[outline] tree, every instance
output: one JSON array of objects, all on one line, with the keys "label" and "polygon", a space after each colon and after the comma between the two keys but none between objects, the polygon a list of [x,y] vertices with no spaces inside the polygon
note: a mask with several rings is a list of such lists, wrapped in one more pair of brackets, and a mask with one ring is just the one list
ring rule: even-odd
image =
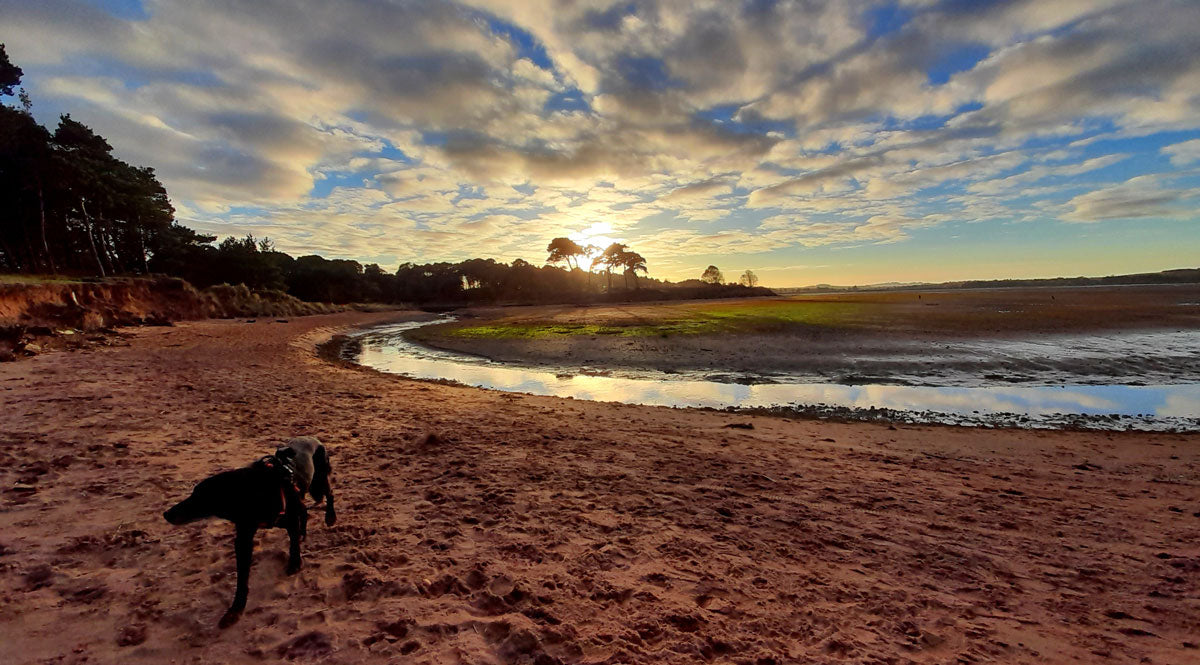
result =
[{"label": "tree", "polygon": [[739,283],[744,286],[749,287],[753,287],[757,286],[759,279],[755,273],[748,269],[739,277]]},{"label": "tree", "polygon": [[587,270],[587,288],[589,292],[591,291],[592,273],[600,255],[600,248],[595,245],[589,244],[582,246],[579,256],[587,257],[589,261],[589,266]]},{"label": "tree", "polygon": [[309,255],[296,258],[284,271],[284,278],[289,293],[304,300],[336,303],[341,304],[362,301],[369,288],[371,278],[357,261],[342,259],[329,260],[317,255]]},{"label": "tree", "polygon": [[197,275],[202,275],[212,260],[211,255],[216,251],[210,244],[216,240],[218,236],[200,234],[189,228],[172,222],[164,231],[151,238],[149,244],[149,271],[183,277],[197,286],[206,286]]},{"label": "tree", "polygon": [[634,282],[634,287],[638,288],[636,272],[647,272],[646,260],[640,254],[629,250],[627,245],[620,243],[613,243],[594,261],[605,266],[605,270],[607,278],[607,289],[611,292],[611,272],[614,267],[624,268],[627,289],[629,276],[632,275]]},{"label": "tree", "polygon": [[113,263],[111,252],[105,241],[110,232],[107,209],[117,203],[117,160],[111,156],[112,146],[89,127],[71,118],[69,114],[62,115],[52,138],[58,150],[60,172],[66,174],[66,188],[70,193],[68,204],[82,221],[88,246],[100,276],[106,276],[105,264],[110,274],[118,272]]},{"label": "tree", "polygon": [[637,280],[637,271],[648,272],[646,261],[639,253],[631,251],[627,251],[620,254],[621,265],[626,269],[625,274],[632,277],[635,290],[639,288]]},{"label": "tree", "polygon": [[568,268],[572,268],[572,260],[575,259],[575,267],[578,267],[577,257],[585,253],[583,248],[573,241],[565,237],[559,237],[553,239],[549,244],[546,251],[549,253],[548,262],[553,263],[565,262]]},{"label": "tree", "polygon": [[616,243],[612,243],[606,248],[594,262],[604,265],[607,282],[607,290],[611,292],[611,274],[612,268],[622,265],[622,255],[627,249],[626,244]]},{"label": "tree", "polygon": [[11,96],[20,85],[23,74],[23,70],[19,67],[11,63],[6,53],[4,44],[0,43],[0,95],[7,96]]},{"label": "tree", "polygon": [[57,272],[50,250],[46,217],[48,186],[61,182],[58,178],[50,177],[55,165],[50,133],[26,112],[0,104],[0,220],[0,269],[27,272],[41,271]]},{"label": "tree", "polygon": [[714,265],[709,265],[704,271],[700,279],[704,282],[710,284],[719,285],[724,281],[722,272]]},{"label": "tree", "polygon": [[[155,253],[166,252],[161,262],[185,267],[200,255],[193,242],[178,233],[168,195],[152,169],[133,166],[113,157],[111,144],[85,125],[64,114],[53,132],[38,124],[31,114],[21,89],[22,108],[0,103],[0,270],[104,275],[148,272]],[[4,46],[0,44],[0,96],[11,95],[20,83],[23,72],[9,61]],[[168,260],[172,248],[189,255],[182,261]]]}]

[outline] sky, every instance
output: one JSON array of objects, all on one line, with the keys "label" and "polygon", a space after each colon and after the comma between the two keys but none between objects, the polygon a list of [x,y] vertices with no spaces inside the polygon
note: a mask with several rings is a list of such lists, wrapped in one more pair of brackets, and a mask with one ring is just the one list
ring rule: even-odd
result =
[{"label": "sky", "polygon": [[36,118],[51,126],[65,112],[107,137],[121,159],[157,169],[184,224],[211,234],[268,236],[285,252],[358,260],[392,269],[402,262],[455,261],[478,256],[543,263],[548,240],[561,235],[598,246],[621,240],[647,257],[651,276],[676,280],[697,277],[712,263],[730,277],[750,268],[769,286],[1114,274],[1200,266],[1200,3],[1193,0],[777,0],[460,0],[0,0],[0,41],[24,72]]}]

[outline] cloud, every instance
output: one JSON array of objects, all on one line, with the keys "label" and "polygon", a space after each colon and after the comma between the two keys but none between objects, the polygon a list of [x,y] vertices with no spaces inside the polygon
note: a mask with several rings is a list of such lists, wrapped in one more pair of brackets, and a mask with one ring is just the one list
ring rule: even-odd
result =
[{"label": "cloud", "polygon": [[1062,217],[1065,222],[1095,222],[1113,219],[1131,219],[1155,217],[1170,217],[1184,212],[1180,205],[1186,199],[1193,198],[1200,192],[1176,189],[1162,188],[1159,179],[1153,176],[1139,176],[1120,184],[1099,189],[1072,198],[1066,205],[1072,209]]},{"label": "cloud", "polygon": [[988,180],[971,184],[967,189],[971,192],[990,195],[1009,193],[1036,182],[1049,178],[1061,178],[1079,175],[1110,166],[1126,159],[1130,155],[1124,154],[1111,154],[1085,160],[1074,164],[1042,165],[1034,166],[1023,172],[1002,178]]},{"label": "cloud", "polygon": [[1170,161],[1173,165],[1182,166],[1194,163],[1200,160],[1200,139],[1194,139],[1163,147],[1161,152],[1170,156]]},{"label": "cloud", "polygon": [[719,195],[732,193],[732,186],[725,178],[711,178],[706,180],[685,185],[671,191],[659,199],[663,204],[680,205],[693,204],[704,201],[710,201]]},{"label": "cloud", "polygon": [[[1172,0],[1010,0],[982,3],[907,1],[899,24],[880,28],[872,18],[886,3],[874,0],[781,2],[552,0],[346,0],[333,5],[319,0],[157,0],[145,4],[145,18],[122,20],[83,0],[0,0],[0,40],[25,73],[41,121],[67,111],[108,137],[124,159],[155,167],[189,222],[206,229],[258,229],[289,249],[317,248],[331,256],[423,260],[484,255],[533,259],[549,238],[604,224],[610,236],[635,243],[655,266],[690,266],[688,257],[717,253],[778,253],[778,265],[809,265],[797,251],[911,242],[918,231],[957,221],[977,223],[1184,219],[1192,185],[1183,170],[1200,160],[1200,43],[1194,37],[1200,5]],[[1125,182],[1107,183],[1117,163]]]}]

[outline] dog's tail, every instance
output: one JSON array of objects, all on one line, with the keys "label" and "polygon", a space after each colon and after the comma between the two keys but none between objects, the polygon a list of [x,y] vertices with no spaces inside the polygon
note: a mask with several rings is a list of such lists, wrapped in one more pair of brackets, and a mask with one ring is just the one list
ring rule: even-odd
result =
[{"label": "dog's tail", "polygon": [[331,467],[328,454],[324,445],[318,445],[313,456],[313,477],[309,489],[310,496],[318,503],[330,493],[330,486],[329,479],[331,472]]}]

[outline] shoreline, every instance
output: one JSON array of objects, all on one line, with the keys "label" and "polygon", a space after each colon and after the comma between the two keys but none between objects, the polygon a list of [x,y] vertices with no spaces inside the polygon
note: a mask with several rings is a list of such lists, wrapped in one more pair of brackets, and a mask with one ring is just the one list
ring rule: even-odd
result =
[{"label": "shoreline", "polygon": [[[592,372],[587,368],[494,360],[483,355],[427,345],[418,328],[387,331],[385,324],[342,335],[319,351],[324,357],[411,379],[524,394],[565,397],[615,403],[668,406],[836,422],[946,425],[993,429],[1000,428],[1079,431],[1152,431],[1182,433],[1200,432],[1200,416],[1180,414],[1180,406],[1200,394],[1192,384],[1160,385],[1081,384],[1040,386],[1005,384],[978,386],[842,383],[774,378],[768,381],[730,381],[730,375],[621,369]],[[1143,411],[1122,410],[1121,400],[1142,405]],[[1169,410],[1166,415],[1157,414],[1148,399]],[[1010,407],[984,409],[983,402]],[[1024,404],[1027,411],[1014,410]]]},{"label": "shoreline", "polygon": [[[1181,661],[1194,657],[1194,599],[1200,590],[1200,435],[979,429],[817,421],[539,397],[414,381],[323,361],[313,346],[336,331],[404,315],[341,313],[276,322],[202,321],[129,331],[130,345],[40,356],[0,366],[0,573],[6,590],[0,612],[3,662],[80,661],[238,663],[280,658],[336,662],[518,662],[743,662],[989,659],[1017,663],[1094,659],[1103,651],[1112,662]],[[332,529],[311,521],[300,574],[282,575],[286,537],[276,530],[258,537],[247,613],[237,625],[220,632],[215,623],[232,595],[232,528],[222,522],[171,528],[160,511],[213,471],[245,465],[286,437],[315,434],[332,448],[340,522]]]},{"label": "shoreline", "polygon": [[1200,284],[1177,287],[1145,286],[1099,289],[1072,287],[916,292],[848,293],[708,303],[660,303],[581,307],[551,306],[467,308],[459,320],[410,332],[406,337],[432,348],[521,365],[667,372],[693,375],[718,374],[755,380],[814,383],[976,387],[986,385],[1108,385],[1133,376],[1143,385],[1200,383],[1200,351],[1193,339],[1200,333]]}]

